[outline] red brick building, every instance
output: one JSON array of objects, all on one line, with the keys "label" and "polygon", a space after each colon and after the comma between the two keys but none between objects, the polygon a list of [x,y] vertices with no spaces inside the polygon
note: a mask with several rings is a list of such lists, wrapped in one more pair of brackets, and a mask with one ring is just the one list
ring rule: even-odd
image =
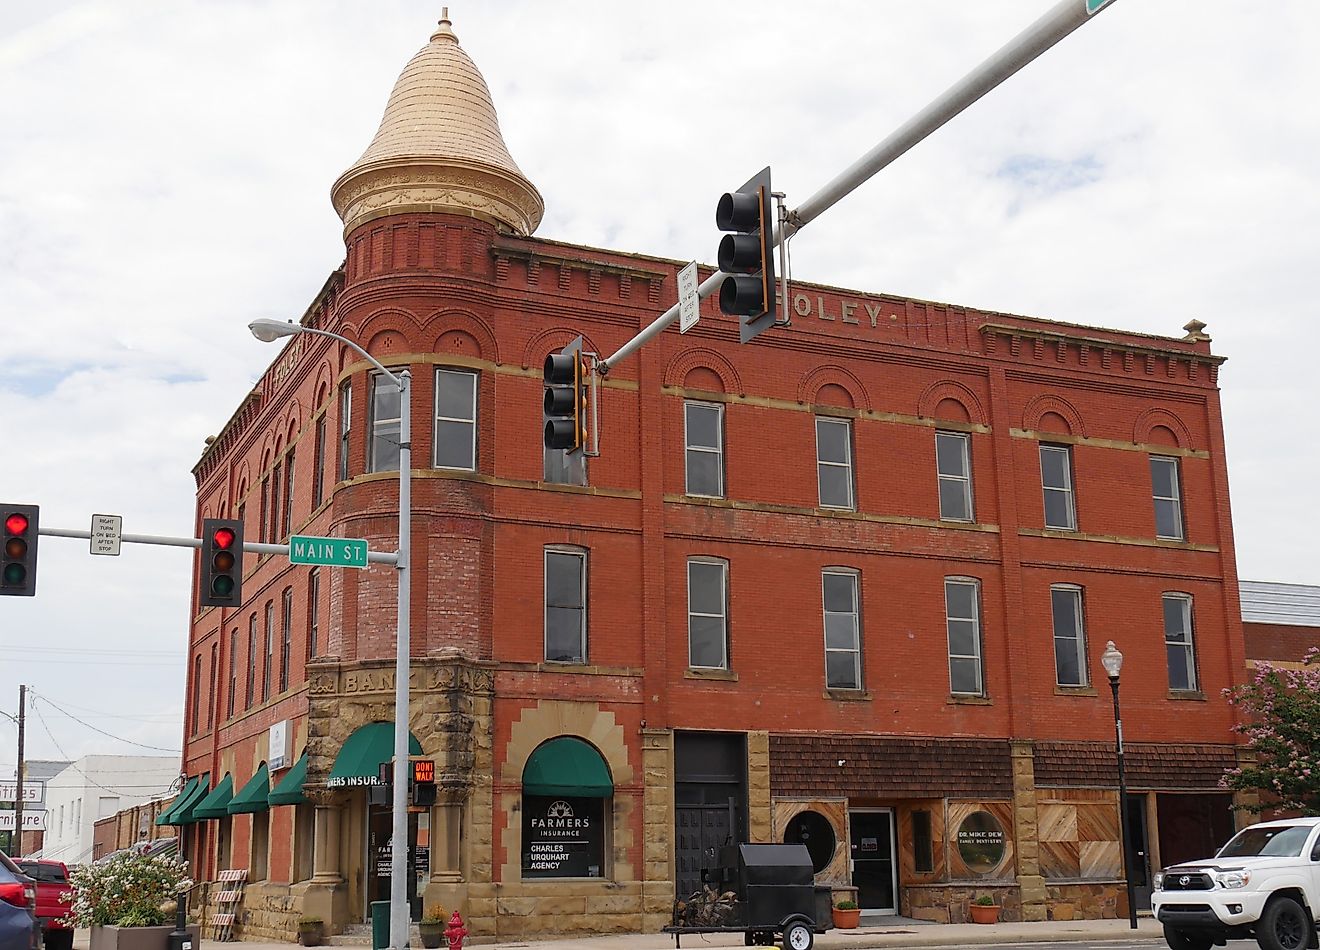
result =
[{"label": "red brick building", "polygon": [[[1132,823],[1142,868],[1203,852],[1232,822],[1217,777],[1235,762],[1232,711],[1219,696],[1245,669],[1217,379],[1220,362],[1196,320],[1177,338],[1101,329],[794,281],[786,305],[794,323],[739,346],[736,323],[707,300],[694,332],[666,332],[610,373],[600,388],[601,455],[582,461],[541,447],[543,359],[581,333],[587,350],[606,356],[675,301],[676,261],[534,237],[543,199],[506,152],[484,82],[445,21],[402,73],[371,147],[333,186],[348,252],[300,321],[346,336],[412,379],[412,728],[416,751],[438,763],[440,802],[412,816],[417,903],[460,910],[478,937],[658,928],[694,882],[706,848],[734,838],[807,841],[822,884],[856,889],[864,909],[959,921],[973,895],[996,894],[1010,919],[1124,914],[1111,697],[1098,657],[1111,638],[1126,655],[1122,686]],[[340,929],[387,893],[389,812],[375,773],[391,747],[396,579],[392,567],[308,569],[278,555],[246,556],[242,609],[202,609],[192,620],[185,768],[194,781],[160,822],[179,825],[203,877],[247,867],[246,933],[290,936],[299,913],[319,913]],[[380,552],[396,548],[399,398],[362,359],[333,340],[302,334],[288,344],[197,463],[198,518],[242,517],[248,542],[302,535],[366,538]]]}]

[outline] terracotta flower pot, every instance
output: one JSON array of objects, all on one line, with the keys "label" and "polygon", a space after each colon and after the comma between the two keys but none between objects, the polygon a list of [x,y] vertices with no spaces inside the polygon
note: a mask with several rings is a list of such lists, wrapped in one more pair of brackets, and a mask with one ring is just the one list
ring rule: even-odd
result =
[{"label": "terracotta flower pot", "polygon": [[971,918],[974,923],[981,924],[993,924],[998,922],[1000,907],[997,905],[989,905],[969,904]]},{"label": "terracotta flower pot", "polygon": [[859,925],[861,908],[845,909],[836,908],[832,909],[833,920],[833,924],[836,929],[856,929]]}]

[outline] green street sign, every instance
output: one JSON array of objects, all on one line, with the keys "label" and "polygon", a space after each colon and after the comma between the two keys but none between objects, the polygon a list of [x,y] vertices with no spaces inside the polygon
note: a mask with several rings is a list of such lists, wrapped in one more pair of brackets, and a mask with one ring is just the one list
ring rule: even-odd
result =
[{"label": "green street sign", "polygon": [[368,567],[368,547],[367,540],[301,536],[291,536],[289,540],[289,556],[291,564],[364,568]]},{"label": "green street sign", "polygon": [[1085,0],[1086,12],[1088,16],[1094,14],[1113,0]]}]

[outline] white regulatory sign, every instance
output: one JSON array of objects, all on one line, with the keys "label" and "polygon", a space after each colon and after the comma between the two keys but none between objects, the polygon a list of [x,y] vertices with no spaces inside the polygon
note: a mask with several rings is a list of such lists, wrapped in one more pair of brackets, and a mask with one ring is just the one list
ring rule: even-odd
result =
[{"label": "white regulatory sign", "polygon": [[122,516],[116,515],[92,514],[90,536],[90,554],[95,555],[118,556],[120,552],[122,529]]},{"label": "white regulatory sign", "polygon": [[685,333],[699,322],[699,304],[697,264],[694,260],[680,270],[677,276],[677,285],[680,308],[680,333]]}]

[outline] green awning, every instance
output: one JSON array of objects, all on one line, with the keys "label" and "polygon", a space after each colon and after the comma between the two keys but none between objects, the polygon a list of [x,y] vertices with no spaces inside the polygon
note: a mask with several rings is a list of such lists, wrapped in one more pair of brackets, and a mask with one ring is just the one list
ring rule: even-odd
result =
[{"label": "green awning", "polygon": [[305,751],[302,755],[270,793],[267,800],[270,806],[283,805],[293,805],[302,804],[306,802],[302,789],[306,779],[308,764],[308,755]]},{"label": "green awning", "polygon": [[195,776],[188,780],[175,798],[158,816],[155,821],[156,826],[172,825],[171,817],[196,789],[200,776]]},{"label": "green awning", "polygon": [[210,789],[209,782],[209,773],[203,773],[199,779],[198,784],[189,800],[185,801],[171,816],[171,825],[180,826],[196,823],[199,819],[193,815],[194,808],[205,798]]},{"label": "green awning", "polygon": [[227,817],[228,813],[227,807],[233,795],[233,779],[227,772],[218,786],[196,804],[191,811],[192,817],[196,819],[217,819]]},{"label": "green awning", "polygon": [[613,786],[607,766],[597,751],[589,744],[578,738],[562,736],[544,743],[533,751],[523,772],[523,794],[547,796],[608,797],[613,794]]},{"label": "green awning", "polygon": [[[355,730],[343,744],[327,779],[328,787],[358,786],[378,784],[380,765],[393,759],[394,739],[394,724],[390,722],[374,722],[362,726]],[[422,755],[422,749],[416,737],[409,733],[409,750],[411,755]]]},{"label": "green awning", "polygon": [[252,813],[268,809],[269,782],[267,765],[263,760],[256,772],[239,793],[235,795],[229,803],[227,809],[229,814]]}]

